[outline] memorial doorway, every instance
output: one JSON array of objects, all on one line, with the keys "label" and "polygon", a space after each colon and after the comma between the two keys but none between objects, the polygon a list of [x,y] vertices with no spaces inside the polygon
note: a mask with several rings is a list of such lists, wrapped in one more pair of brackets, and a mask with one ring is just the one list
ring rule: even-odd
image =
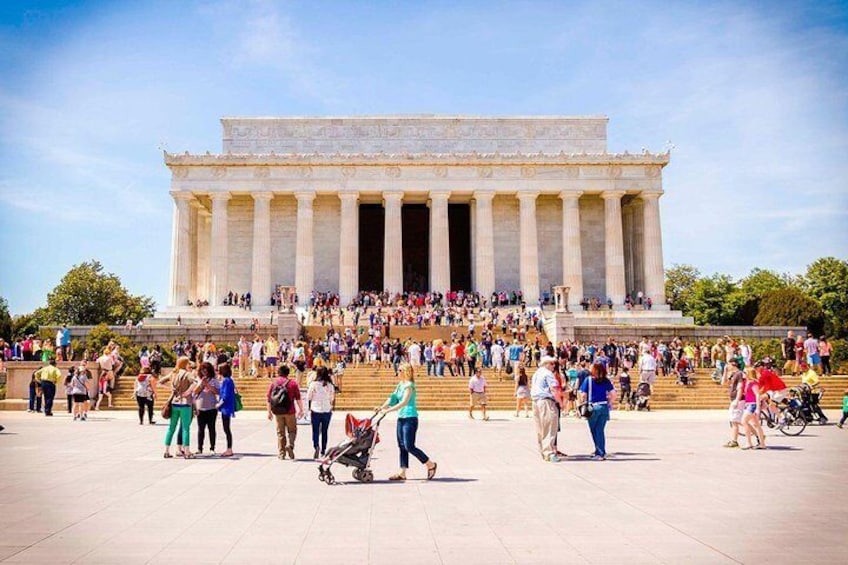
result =
[{"label": "memorial doorway", "polygon": [[471,277],[471,223],[470,206],[466,204],[449,204],[448,210],[449,224],[450,272],[450,282],[451,290],[472,290]]},{"label": "memorial doorway", "polygon": [[359,208],[359,285],[361,290],[370,291],[379,291],[384,289],[384,238],[385,212],[382,204],[361,204]]},{"label": "memorial doorway", "polygon": [[429,290],[429,263],[430,241],[430,211],[426,204],[405,204],[402,208],[402,246],[403,268],[403,290],[425,292]]}]

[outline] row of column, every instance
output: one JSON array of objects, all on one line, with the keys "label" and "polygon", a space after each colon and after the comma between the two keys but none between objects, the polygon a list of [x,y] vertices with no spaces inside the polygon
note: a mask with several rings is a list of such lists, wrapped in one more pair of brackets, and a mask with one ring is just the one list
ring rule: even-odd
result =
[{"label": "row of column", "polygon": [[[228,193],[211,193],[212,215],[199,206],[191,193],[173,192],[175,204],[173,225],[170,304],[185,305],[192,285],[190,237],[197,234],[197,258],[209,257],[209,261],[199,260],[194,274],[198,297],[205,293],[213,304],[220,305],[228,291]],[[624,191],[605,191],[600,194],[604,201],[606,295],[616,304],[622,304],[626,295],[624,250],[621,201]],[[578,191],[563,191],[559,195],[562,200],[562,285],[570,287],[569,302],[575,306],[584,298],[579,199],[583,193]],[[253,192],[254,210],[251,292],[253,305],[267,306],[272,288],[271,271],[270,208],[273,192]],[[536,202],[539,192],[519,192],[517,196],[519,203],[519,283],[528,304],[537,304],[540,292]],[[341,192],[340,252],[339,259],[339,292],[342,303],[346,303],[358,293],[359,251],[359,205],[357,192]],[[475,201],[475,288],[485,297],[496,291],[493,205],[494,191],[476,191],[473,196]],[[643,193],[644,211],[644,291],[657,305],[665,303],[662,241],[657,193]],[[430,192],[430,289],[443,292],[450,288],[450,255],[448,209],[449,191]],[[305,298],[314,288],[314,191],[294,192],[297,202],[295,285],[298,295]],[[383,193],[385,212],[384,259],[384,288],[390,292],[403,291],[402,191]],[[191,225],[191,205],[198,207],[197,224]]]}]

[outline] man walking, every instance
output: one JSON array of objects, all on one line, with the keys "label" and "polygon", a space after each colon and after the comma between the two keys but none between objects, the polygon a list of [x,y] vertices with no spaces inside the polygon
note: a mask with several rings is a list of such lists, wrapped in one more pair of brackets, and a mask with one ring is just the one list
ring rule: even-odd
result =
[{"label": "man walking", "polygon": [[297,419],[303,416],[303,406],[299,387],[297,381],[289,378],[289,366],[283,365],[277,369],[278,377],[273,380],[267,392],[267,414],[268,420],[275,420],[278,450],[278,458],[282,460],[288,456],[291,460],[295,459],[294,449],[297,432]]},{"label": "man walking", "polygon": [[540,359],[540,366],[535,372],[532,378],[531,397],[533,404],[534,423],[536,429],[538,446],[543,459],[550,462],[558,462],[556,439],[558,427],[558,413],[557,404],[561,404],[561,390],[552,370],[556,359],[546,355]]},{"label": "man walking", "polygon": [[476,406],[480,405],[483,415],[483,420],[488,422],[487,407],[486,388],[487,384],[481,369],[477,369],[469,380],[470,403],[469,404],[469,418],[474,419],[473,411]]},{"label": "man walking", "polygon": [[61,378],[61,372],[56,366],[56,360],[51,358],[48,364],[36,371],[36,381],[40,381],[44,403],[44,412],[45,416],[53,416],[52,409],[56,391],[56,386]]},{"label": "man walking", "polygon": [[656,378],[657,362],[653,355],[649,351],[645,351],[641,356],[639,362],[640,382],[647,382],[653,390],[653,384]]}]

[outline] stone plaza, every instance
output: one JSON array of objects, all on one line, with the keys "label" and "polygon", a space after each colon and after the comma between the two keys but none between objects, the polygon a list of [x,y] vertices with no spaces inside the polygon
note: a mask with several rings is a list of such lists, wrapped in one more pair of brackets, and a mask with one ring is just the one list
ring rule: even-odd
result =
[{"label": "stone plaza", "polygon": [[[190,461],[161,459],[164,426],[139,426],[130,412],[97,413],[89,422],[75,423],[62,413],[51,419],[25,413],[3,413],[0,437],[0,561],[11,563],[331,563],[490,564],[513,563],[844,563],[848,497],[842,483],[848,460],[844,432],[832,425],[809,427],[800,438],[768,433],[769,450],[752,452],[721,448],[727,432],[725,411],[665,411],[657,413],[614,413],[608,428],[608,461],[590,462],[591,442],[585,422],[564,418],[559,446],[572,456],[560,464],[543,463],[535,448],[532,420],[494,412],[491,422],[471,421],[462,413],[423,413],[418,444],[440,465],[437,479],[427,482],[416,464],[406,484],[385,481],[398,462],[393,419],[386,420],[376,454],[374,484],[355,483],[341,468],[336,473],[342,484],[328,486],[318,481],[315,463],[304,458],[311,452],[308,428],[300,426],[296,461],[276,460],[273,427],[261,413],[240,413],[233,425],[237,457],[230,460],[202,457]],[[343,414],[336,413],[331,428],[331,444],[343,438]]]}]

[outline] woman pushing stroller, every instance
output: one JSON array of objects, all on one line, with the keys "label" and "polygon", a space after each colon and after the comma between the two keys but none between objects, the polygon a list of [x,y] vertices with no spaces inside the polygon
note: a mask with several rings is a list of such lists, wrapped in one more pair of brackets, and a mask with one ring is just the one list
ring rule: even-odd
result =
[{"label": "woman pushing stroller", "polygon": [[398,370],[401,380],[394,391],[378,410],[384,414],[394,411],[398,411],[397,430],[397,437],[400,454],[400,471],[388,479],[394,481],[406,481],[406,473],[409,466],[409,454],[415,456],[427,469],[427,480],[432,479],[436,474],[437,466],[415,443],[418,426],[417,395],[414,379],[414,369],[409,363],[402,363]]}]

